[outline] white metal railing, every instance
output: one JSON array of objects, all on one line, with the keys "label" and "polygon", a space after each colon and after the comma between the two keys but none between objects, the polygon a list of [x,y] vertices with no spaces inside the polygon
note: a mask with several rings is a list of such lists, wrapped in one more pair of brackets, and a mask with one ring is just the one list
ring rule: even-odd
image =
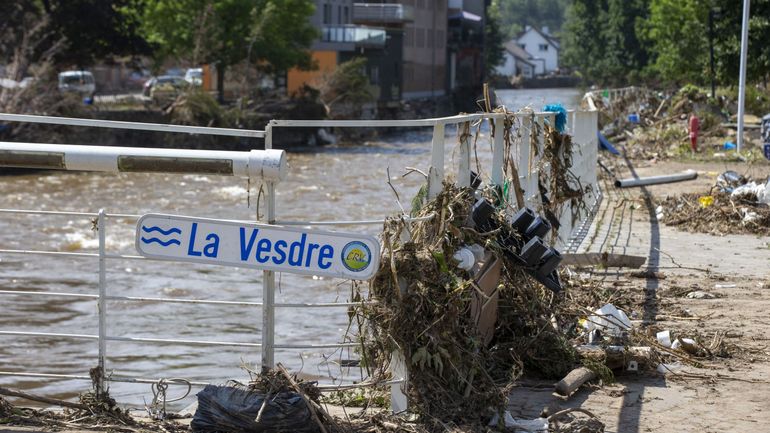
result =
[{"label": "white metal railing", "polygon": [[[262,368],[275,366],[275,349],[315,349],[353,347],[356,343],[283,344],[275,342],[275,308],[348,308],[361,304],[350,302],[328,303],[275,303],[276,280],[274,271],[263,271],[261,302],[169,298],[164,297],[117,296],[108,293],[106,263],[110,260],[149,260],[137,255],[108,253],[104,244],[110,218],[137,219],[139,215],[101,211],[97,213],[9,209],[0,209],[0,214],[22,214],[95,218],[99,236],[98,253],[86,253],[17,249],[0,249],[2,254],[39,255],[99,259],[99,293],[93,294],[0,290],[0,296],[73,297],[95,300],[99,308],[98,334],[49,333],[7,330],[0,331],[1,336],[43,336],[61,338],[97,340],[99,345],[98,366],[106,372],[107,341],[117,341],[139,343],[250,347],[260,348]],[[489,178],[493,185],[502,186],[504,182],[505,143],[503,133],[506,116],[513,117],[519,145],[512,149],[519,172],[519,178],[528,206],[539,204],[538,177],[539,160],[545,137],[544,123],[554,123],[554,112],[531,112],[511,113],[479,113],[429,119],[356,121],[342,120],[271,120],[263,131],[244,131],[243,136],[264,137],[266,152],[274,152],[273,132],[274,128],[303,127],[367,128],[372,127],[405,128],[432,127],[430,167],[428,171],[428,196],[432,197],[439,193],[447,176],[445,172],[446,144],[445,130],[447,126],[470,128],[472,122],[488,120],[498,132],[491,138],[492,156]],[[107,301],[178,303],[228,306],[261,307],[263,320],[260,341],[253,343],[108,335],[106,327],[108,320]],[[600,199],[596,178],[596,129],[597,113],[569,111],[567,118],[567,131],[574,136],[573,173],[583,181],[583,185],[593,185],[595,202]],[[223,130],[217,128],[179,127],[164,129],[157,125],[120,122],[0,114],[0,120],[133,129],[222,135]],[[385,220],[309,221],[277,220],[275,187],[282,176],[264,176],[264,170],[255,173],[253,160],[246,156],[245,169],[239,169],[238,175],[259,175],[265,180],[266,221],[271,224],[294,225],[357,225],[380,224]],[[455,178],[459,186],[470,186],[472,149],[471,135],[463,135],[458,147],[459,160]],[[393,410],[405,410],[405,365],[399,371],[393,371],[394,380],[390,380]],[[557,241],[566,246],[571,235],[580,229],[580,220],[575,225],[571,220],[571,213],[568,208],[560,217],[562,224]],[[61,374],[0,371],[0,375],[47,378],[91,379],[88,375],[65,375]],[[104,389],[104,381],[139,383],[154,383],[158,379],[142,378],[113,374],[96,384],[99,389]],[[232,159],[235,153],[252,155],[248,152],[220,152],[206,155],[210,159]],[[119,147],[105,150],[111,161],[122,153]],[[1,144],[17,150],[33,146]],[[108,171],[115,171],[116,166],[110,163]],[[237,135],[229,131],[223,135]],[[64,168],[70,168],[65,159]],[[52,152],[63,149],[51,148]]]}]

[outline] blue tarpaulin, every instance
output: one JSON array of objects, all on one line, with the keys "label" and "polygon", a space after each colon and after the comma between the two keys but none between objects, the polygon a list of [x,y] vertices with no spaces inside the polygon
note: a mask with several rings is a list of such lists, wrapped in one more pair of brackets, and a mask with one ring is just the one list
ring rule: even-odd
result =
[{"label": "blue tarpaulin", "polygon": [[615,155],[619,155],[620,154],[618,150],[606,139],[601,132],[597,132],[598,139],[599,141],[599,145],[600,149],[606,150]]}]

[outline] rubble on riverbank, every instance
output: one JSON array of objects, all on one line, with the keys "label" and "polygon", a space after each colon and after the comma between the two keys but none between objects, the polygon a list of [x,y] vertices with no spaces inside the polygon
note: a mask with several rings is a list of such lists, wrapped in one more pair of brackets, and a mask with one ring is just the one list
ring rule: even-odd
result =
[{"label": "rubble on riverbank", "polygon": [[[685,86],[672,93],[660,92],[638,88],[615,97],[611,100],[597,95],[592,100],[600,113],[600,130],[610,143],[625,147],[627,155],[632,159],[655,160],[675,158],[729,158],[737,140],[734,115],[736,102],[725,94],[712,99],[696,86]],[[746,115],[747,127],[743,151],[759,156],[762,152],[758,129],[749,129],[764,113],[765,105],[758,104],[754,109],[760,111]],[[690,124],[691,116],[696,116],[698,125],[698,142],[696,151],[691,151]],[[764,98],[770,99],[770,94]]]}]

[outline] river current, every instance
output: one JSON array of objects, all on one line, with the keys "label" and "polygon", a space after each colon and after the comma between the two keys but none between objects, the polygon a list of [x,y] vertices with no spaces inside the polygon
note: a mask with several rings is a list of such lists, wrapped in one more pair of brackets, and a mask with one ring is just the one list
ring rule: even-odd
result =
[{"label": "river current", "polygon": [[[383,218],[409,208],[411,198],[425,180],[418,172],[402,177],[410,166],[426,172],[430,161],[430,128],[393,134],[370,142],[308,149],[289,153],[289,178],[277,186],[277,216],[279,220],[355,220]],[[59,172],[39,172],[1,178],[0,208],[95,212],[142,214],[151,212],[226,219],[255,220],[260,187],[240,178],[192,175],[122,174]],[[260,307],[109,301],[107,334],[118,336],[260,343],[262,318]],[[112,259],[107,261],[107,290],[110,295],[261,302],[263,272],[251,269],[145,260]],[[208,347],[110,341],[107,345],[107,370],[120,375],[152,378],[177,377],[223,384],[227,379],[248,380],[248,375],[239,365],[259,365],[261,349],[248,347]],[[0,253],[0,290],[98,294],[98,261],[92,257],[57,257]],[[95,299],[1,295],[0,330],[97,335],[98,314]],[[96,340],[0,335],[0,371],[88,375],[88,369],[96,365],[97,345]],[[97,253],[99,240],[89,217],[0,214],[0,248]],[[311,344],[340,342],[348,327],[348,317],[345,308],[281,308],[276,311],[276,344]],[[276,350],[276,359],[296,371],[327,384],[360,380],[360,371],[340,368],[340,360],[358,358],[350,349]],[[277,275],[276,302],[346,302],[350,296],[350,281],[284,273]],[[514,110],[528,105],[539,110],[546,104],[559,102],[572,109],[577,105],[581,93],[577,89],[499,90],[499,101]],[[69,399],[90,387],[87,381],[0,376],[0,384]],[[108,253],[134,254],[135,219],[110,217],[105,233]],[[138,405],[153,398],[148,384],[111,383],[111,394],[120,402]],[[455,129],[447,128],[447,171],[455,171],[457,137]],[[480,166],[489,165],[489,139],[483,127],[477,143]],[[381,225],[340,227],[336,230],[377,235]],[[398,199],[388,183],[388,171]]]}]

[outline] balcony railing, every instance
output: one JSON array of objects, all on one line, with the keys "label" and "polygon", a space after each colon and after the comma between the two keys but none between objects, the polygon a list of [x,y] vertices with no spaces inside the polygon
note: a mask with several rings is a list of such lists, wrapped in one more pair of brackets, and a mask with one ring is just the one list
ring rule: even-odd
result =
[{"label": "balcony railing", "polygon": [[386,31],[383,29],[360,26],[330,26],[322,28],[322,35],[321,40],[324,42],[349,43],[353,43],[359,46],[363,46],[384,47],[386,40]]},{"label": "balcony railing", "polygon": [[399,24],[414,21],[414,7],[396,3],[389,4],[375,3],[354,3],[353,14],[353,21],[357,23],[382,24]]}]

